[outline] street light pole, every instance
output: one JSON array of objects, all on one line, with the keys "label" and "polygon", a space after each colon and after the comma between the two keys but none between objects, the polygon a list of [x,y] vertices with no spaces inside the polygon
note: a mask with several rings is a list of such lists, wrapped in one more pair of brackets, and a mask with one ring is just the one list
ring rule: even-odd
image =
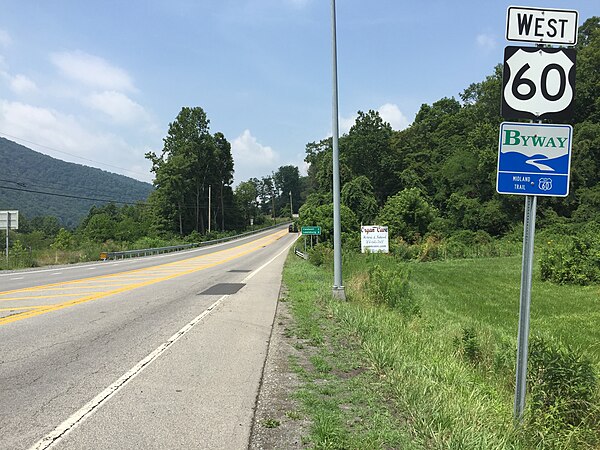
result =
[{"label": "street light pole", "polygon": [[292,193],[290,189],[289,193],[290,201],[290,211],[291,217],[293,220],[293,210],[292,197]]},{"label": "street light pole", "polygon": [[332,139],[333,153],[333,203],[334,209],[333,213],[334,225],[334,283],[332,293],[334,298],[342,300],[346,299],[344,287],[342,283],[341,231],[340,196],[339,153],[339,148],[338,141],[339,137],[338,110],[338,91],[337,68],[336,16],[335,0],[331,0],[332,16],[332,55],[333,89]]}]

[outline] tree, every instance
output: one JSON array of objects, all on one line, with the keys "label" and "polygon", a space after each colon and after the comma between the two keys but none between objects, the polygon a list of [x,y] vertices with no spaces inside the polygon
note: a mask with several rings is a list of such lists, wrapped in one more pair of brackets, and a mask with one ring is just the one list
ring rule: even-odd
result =
[{"label": "tree", "polygon": [[275,187],[271,176],[264,176],[257,182],[258,197],[260,200],[260,206],[263,214],[267,214],[270,212],[273,219],[276,215],[275,206]]},{"label": "tree", "polygon": [[400,237],[409,242],[416,242],[427,233],[429,226],[437,216],[437,210],[427,200],[421,191],[415,188],[406,189],[395,195],[389,198],[379,214],[377,220],[378,224],[388,226],[390,234],[395,237]]},{"label": "tree", "polygon": [[147,152],[146,157],[152,161],[152,171],[156,176],[154,182],[157,193],[151,196],[151,201],[157,214],[165,218],[171,229],[177,228],[182,235],[194,230],[205,234],[208,214],[208,185],[214,186],[220,197],[221,226],[224,227],[224,215],[226,192],[226,187],[231,184],[233,176],[233,161],[229,144],[222,133],[210,134],[208,117],[201,107],[183,107],[175,121],[169,124],[168,134],[164,139],[164,145],[160,157],[153,152]]},{"label": "tree", "polygon": [[341,193],[341,199],[342,203],[355,213],[359,222],[364,225],[372,223],[378,211],[377,201],[373,193],[373,188],[369,180],[366,176],[360,176],[346,183],[343,187]]},{"label": "tree", "polygon": [[[299,222],[300,226],[321,226],[321,234],[318,241],[333,245],[333,203],[329,203],[317,206],[315,204],[306,202],[299,210]],[[359,225],[354,212],[342,204],[340,210],[340,216],[342,239],[345,235],[358,234]]]},{"label": "tree", "polygon": [[391,139],[393,131],[390,125],[382,120],[378,112],[369,109],[368,114],[358,110],[358,117],[345,138],[340,141],[340,151],[341,157],[355,176],[365,176],[371,181],[376,198],[381,205],[393,191],[397,183],[393,168],[394,161],[391,150]]},{"label": "tree", "polygon": [[275,190],[278,194],[277,204],[280,205],[280,208],[287,204],[287,208],[289,211],[290,203],[290,193],[292,200],[292,206],[297,211],[301,205],[300,204],[300,196],[301,190],[299,170],[297,166],[290,165],[279,167],[277,171],[273,174],[273,179]]},{"label": "tree", "polygon": [[116,228],[116,222],[106,213],[94,214],[87,224],[84,230],[84,235],[91,240],[95,242],[106,242],[107,240],[114,239]]},{"label": "tree", "polygon": [[75,245],[75,241],[72,234],[67,230],[65,228],[61,228],[57,234],[53,242],[50,246],[54,249],[63,251],[72,249]]},{"label": "tree", "polygon": [[[221,230],[225,231],[225,188],[233,183],[234,163],[231,151],[231,145],[220,131],[214,135],[215,148],[216,170],[215,174],[216,178],[216,183],[219,187],[220,209],[217,213],[220,213],[221,223]],[[215,221],[218,217],[218,214],[215,214]]]},{"label": "tree", "polygon": [[586,121],[590,121],[596,123],[600,122],[600,17],[595,16],[586,20],[584,24],[579,28],[579,32],[577,50],[577,72],[576,76],[577,82],[575,97],[575,123]]},{"label": "tree", "polygon": [[255,219],[257,214],[258,208],[257,202],[258,192],[256,182],[250,180],[241,183],[237,186],[234,192],[234,197],[238,208],[243,216],[243,222],[244,226],[248,226],[250,223],[250,219]]}]

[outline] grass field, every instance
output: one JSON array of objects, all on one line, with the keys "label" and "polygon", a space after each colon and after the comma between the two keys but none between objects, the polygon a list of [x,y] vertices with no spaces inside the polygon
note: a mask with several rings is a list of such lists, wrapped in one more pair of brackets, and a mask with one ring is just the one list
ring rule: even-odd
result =
[{"label": "grass field", "polygon": [[[297,396],[304,401],[306,415],[316,423],[309,441],[314,448],[502,449],[557,448],[568,449],[599,448],[597,422],[592,426],[542,427],[534,420],[528,420],[523,427],[515,427],[513,419],[514,362],[519,306],[520,258],[489,258],[421,263],[402,263],[387,255],[344,255],[344,280],[349,302],[331,301],[331,266],[315,267],[297,257],[289,259],[283,276],[297,324],[295,333],[309,343],[310,364],[298,367],[306,384]],[[597,374],[600,366],[600,332],[598,328],[600,287],[559,286],[541,282],[536,271],[532,290],[531,333],[552,341],[559,340],[576,348],[593,361]],[[410,271],[410,295],[420,307],[419,314],[407,318],[396,309],[380,305],[368,294],[368,268],[378,264],[386,273]]]},{"label": "grass field", "polygon": [[[516,341],[518,326],[521,264],[520,257],[461,260],[415,264],[411,264],[413,293],[422,302],[429,315],[465,325],[475,323],[487,327],[490,331]],[[541,334],[578,347],[600,364],[600,286],[565,286],[540,281],[539,272],[534,268],[531,301],[531,334]]]}]

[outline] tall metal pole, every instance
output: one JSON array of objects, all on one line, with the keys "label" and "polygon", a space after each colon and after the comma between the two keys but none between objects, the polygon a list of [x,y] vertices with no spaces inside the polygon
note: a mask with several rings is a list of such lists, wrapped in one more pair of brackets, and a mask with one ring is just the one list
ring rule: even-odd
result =
[{"label": "tall metal pole", "polygon": [[11,214],[8,210],[7,214],[7,218],[6,237],[6,248],[5,246],[6,254],[6,260],[7,268],[8,270],[9,262],[9,235]]},{"label": "tall metal pole", "polygon": [[525,405],[527,368],[531,294],[532,272],[537,197],[527,195],[525,203],[523,247],[522,268],[520,299],[520,309],[517,351],[516,385],[515,390],[514,413],[514,417],[517,422],[522,422]]},{"label": "tall metal pole", "polygon": [[293,210],[292,197],[292,193],[293,192],[289,191],[290,201],[290,215],[293,220]]},{"label": "tall metal pole", "polygon": [[334,210],[333,214],[334,224],[334,283],[332,291],[333,297],[342,300],[346,299],[344,287],[342,281],[341,231],[340,196],[339,153],[338,138],[339,138],[338,107],[337,60],[336,25],[336,15],[335,0],[331,0],[332,14],[332,49],[333,95],[333,114],[332,133],[333,155],[333,202]]},{"label": "tall metal pole", "polygon": [[208,188],[208,233],[212,232],[211,231],[211,185],[209,185]]}]

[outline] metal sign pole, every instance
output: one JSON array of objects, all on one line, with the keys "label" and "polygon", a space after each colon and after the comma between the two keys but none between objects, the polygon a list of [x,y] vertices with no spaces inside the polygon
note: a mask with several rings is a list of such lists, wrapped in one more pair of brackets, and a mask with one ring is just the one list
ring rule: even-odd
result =
[{"label": "metal sign pole", "polygon": [[523,249],[521,283],[520,296],[520,309],[517,354],[516,384],[515,391],[514,416],[516,421],[522,422],[525,405],[528,350],[531,294],[532,270],[534,247],[535,224],[537,200],[537,196],[526,196],[525,204],[524,223]]}]

